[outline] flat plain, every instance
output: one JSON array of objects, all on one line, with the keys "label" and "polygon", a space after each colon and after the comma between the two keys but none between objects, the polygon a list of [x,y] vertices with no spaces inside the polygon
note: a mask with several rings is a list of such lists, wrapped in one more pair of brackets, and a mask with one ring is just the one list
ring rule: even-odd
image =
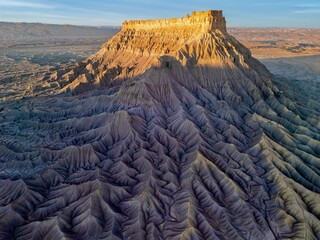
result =
[{"label": "flat plain", "polygon": [[292,57],[301,56],[320,55],[320,29],[278,28],[229,28],[229,33],[235,37],[251,50],[254,56],[259,59],[272,58]]}]

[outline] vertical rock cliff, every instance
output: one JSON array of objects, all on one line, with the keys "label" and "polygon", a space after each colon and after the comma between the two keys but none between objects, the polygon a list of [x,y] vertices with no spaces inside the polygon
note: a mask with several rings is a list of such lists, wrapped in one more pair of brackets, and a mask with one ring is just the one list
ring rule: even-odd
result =
[{"label": "vertical rock cliff", "polygon": [[0,239],[260,239],[320,239],[320,130],[320,104],[316,103],[311,107],[291,100],[272,83],[272,76],[263,65],[252,57],[249,50],[227,33],[225,21],[221,11],[196,12],[184,18],[146,21],[129,21],[124,23],[121,32],[105,44],[99,52],[59,79],[62,94],[48,98],[39,97],[6,103],[0,113]]}]

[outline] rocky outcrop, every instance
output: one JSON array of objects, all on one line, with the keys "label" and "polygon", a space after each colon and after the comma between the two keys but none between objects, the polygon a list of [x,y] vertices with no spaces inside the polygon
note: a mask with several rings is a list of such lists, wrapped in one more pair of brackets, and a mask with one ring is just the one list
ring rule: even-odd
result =
[{"label": "rocky outcrop", "polygon": [[130,30],[144,30],[165,29],[177,29],[175,30],[182,29],[187,29],[195,31],[207,31],[219,29],[221,31],[226,32],[226,22],[224,17],[221,11],[202,11],[198,12],[192,12],[192,15],[188,15],[183,18],[177,18],[157,20],[141,20],[125,21],[122,26],[123,31]]},{"label": "rocky outcrop", "polygon": [[[292,100],[274,86],[271,75],[263,65],[251,57],[248,50],[225,32],[218,29],[182,34],[174,32],[130,29],[124,29],[107,43],[100,52],[75,68],[69,75],[75,78],[66,88],[74,92],[75,96],[62,95],[45,98],[24,99],[18,102],[9,102],[2,106],[0,114],[0,239],[244,239],[320,239],[320,211],[318,205],[320,198],[320,102],[305,106]],[[81,87],[102,88],[77,95],[85,89],[79,89],[78,81]],[[147,54],[140,50],[140,46],[147,47]],[[172,36],[180,37],[172,42]]]},{"label": "rocky outcrop", "polygon": [[[122,30],[102,47],[101,51],[87,60],[72,72],[64,75],[61,79],[62,86],[66,85],[62,91],[70,91],[74,93],[79,93],[78,86],[84,86],[83,76],[87,76],[86,81],[89,90],[93,86],[96,88],[104,88],[109,85],[139,75],[149,68],[161,66],[161,56],[170,56],[185,64],[197,63],[198,65],[212,64],[223,61],[243,61],[242,57],[249,57],[251,52],[232,38],[226,31],[226,22],[221,11],[204,11],[202,12],[193,12],[192,15],[182,18],[178,18],[158,20],[127,21],[123,23]],[[234,43],[238,45],[232,50]],[[73,74],[75,70],[78,74]]]}]

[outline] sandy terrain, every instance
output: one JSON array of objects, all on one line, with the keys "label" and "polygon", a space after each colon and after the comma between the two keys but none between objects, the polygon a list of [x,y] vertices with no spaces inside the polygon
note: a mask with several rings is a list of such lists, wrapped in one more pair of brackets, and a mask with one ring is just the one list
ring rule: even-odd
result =
[{"label": "sandy terrain", "polygon": [[259,59],[268,58],[274,58],[289,57],[302,56],[315,55],[320,54],[320,29],[294,29],[272,28],[229,28],[229,33],[235,37],[251,50],[253,54],[253,56]]},{"label": "sandy terrain", "polygon": [[37,87],[37,85],[47,88],[50,92],[55,88],[49,83],[42,82],[43,76],[53,69],[60,68],[66,68],[69,66],[73,66],[77,61],[81,61],[97,51],[105,39],[98,39],[94,41],[88,42],[84,39],[82,44],[74,43],[69,43],[68,45],[58,44],[56,46],[52,46],[44,44],[40,46],[36,45],[32,46],[17,46],[4,49],[1,49],[0,54],[0,100],[7,100],[32,94],[33,89]]},{"label": "sandy terrain", "polygon": [[[304,106],[314,105],[314,103],[320,102],[320,55],[316,55],[312,56],[306,56],[294,57],[280,58],[262,59],[261,61],[277,78],[274,79],[274,83],[288,95],[292,99]],[[290,89],[290,91],[286,90]]]},{"label": "sandy terrain", "polygon": [[51,72],[54,69],[68,69],[68,67],[73,67],[75,63],[87,58],[98,50],[104,42],[105,42],[119,30],[112,28],[104,28],[82,27],[66,25],[58,25],[15,23],[0,23],[0,102],[4,101],[42,93],[54,93],[56,89],[60,87],[57,84],[43,81],[44,74]]},{"label": "sandy terrain", "polygon": [[284,58],[262,59],[261,58],[261,62],[269,68],[273,74],[289,79],[294,79],[303,81],[307,81],[314,80],[320,82],[320,55],[315,55],[313,56],[292,57]]}]

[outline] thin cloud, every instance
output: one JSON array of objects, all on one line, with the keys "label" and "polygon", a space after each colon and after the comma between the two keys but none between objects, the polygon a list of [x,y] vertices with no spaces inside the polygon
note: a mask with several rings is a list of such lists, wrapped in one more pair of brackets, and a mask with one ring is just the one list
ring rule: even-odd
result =
[{"label": "thin cloud", "polygon": [[56,8],[52,5],[39,3],[27,1],[23,1],[7,0],[0,0],[0,7],[21,7],[34,8],[47,9],[51,9]]},{"label": "thin cloud", "polygon": [[298,4],[297,7],[302,8],[316,8],[320,7],[320,3],[301,3],[303,4]]},{"label": "thin cloud", "polygon": [[320,14],[320,7],[319,9],[315,8],[317,9],[303,9],[294,11],[294,13],[299,14]]}]

